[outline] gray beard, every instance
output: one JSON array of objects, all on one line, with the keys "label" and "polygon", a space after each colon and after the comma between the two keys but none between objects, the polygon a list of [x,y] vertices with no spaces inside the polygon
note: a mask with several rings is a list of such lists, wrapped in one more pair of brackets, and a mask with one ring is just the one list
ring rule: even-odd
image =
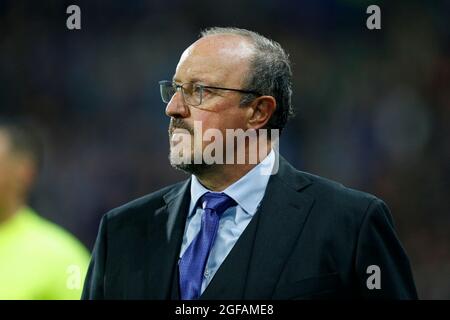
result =
[{"label": "gray beard", "polygon": [[192,174],[197,176],[200,175],[213,171],[216,166],[216,164],[212,164],[200,163],[202,164],[187,163],[175,164],[170,161],[170,154],[169,156],[169,160],[172,167],[176,169],[184,172],[188,174]]}]

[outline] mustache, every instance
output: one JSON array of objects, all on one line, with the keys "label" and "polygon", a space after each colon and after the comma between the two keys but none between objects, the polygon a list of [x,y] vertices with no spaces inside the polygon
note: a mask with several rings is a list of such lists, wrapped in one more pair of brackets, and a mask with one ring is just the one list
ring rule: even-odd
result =
[{"label": "mustache", "polygon": [[188,131],[189,133],[193,135],[194,133],[194,131],[192,127],[191,127],[181,119],[179,118],[171,118],[169,128],[169,134],[172,135],[173,131],[176,129],[184,129]]}]

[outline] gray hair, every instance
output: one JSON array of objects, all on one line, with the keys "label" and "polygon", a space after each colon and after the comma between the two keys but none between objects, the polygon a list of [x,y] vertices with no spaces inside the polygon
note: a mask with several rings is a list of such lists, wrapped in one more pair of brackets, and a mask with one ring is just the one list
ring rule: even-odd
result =
[{"label": "gray hair", "polygon": [[[200,36],[205,37],[211,35],[226,34],[239,35],[249,40],[254,45],[255,53],[250,62],[250,73],[244,81],[244,89],[257,92],[262,95],[269,95],[275,98],[277,105],[276,110],[267,124],[265,128],[272,129],[279,129],[281,132],[288,120],[294,116],[294,112],[291,102],[292,88],[292,84],[291,80],[292,76],[291,66],[288,55],[278,43],[263,36],[255,32],[244,29],[229,27],[212,27],[201,32]],[[256,96],[253,94],[244,94],[239,105],[244,106],[254,100]]]}]

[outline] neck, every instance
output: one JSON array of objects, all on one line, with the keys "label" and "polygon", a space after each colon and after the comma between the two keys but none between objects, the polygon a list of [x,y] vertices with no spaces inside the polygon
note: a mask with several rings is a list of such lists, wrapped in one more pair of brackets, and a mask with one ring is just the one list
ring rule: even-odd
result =
[{"label": "neck", "polygon": [[196,174],[196,176],[202,185],[204,185],[208,190],[219,192],[224,190],[231,185],[237,181],[245,175],[267,157],[271,150],[272,149],[268,148],[266,153],[262,156],[258,158],[257,164],[224,164],[211,166],[209,169],[202,172]]},{"label": "neck", "polygon": [[241,165],[219,165],[215,166],[206,172],[196,175],[201,184],[205,186],[208,190],[219,192],[224,190],[242,177],[257,165],[254,164],[252,165],[243,164]]},{"label": "neck", "polygon": [[7,203],[0,207],[0,224],[2,224],[14,217],[25,204],[21,201],[12,201],[8,203]]}]

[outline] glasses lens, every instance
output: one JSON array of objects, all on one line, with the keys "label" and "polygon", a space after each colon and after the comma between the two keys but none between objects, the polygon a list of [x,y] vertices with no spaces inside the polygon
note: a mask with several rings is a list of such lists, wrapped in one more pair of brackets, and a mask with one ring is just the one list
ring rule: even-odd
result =
[{"label": "glasses lens", "polygon": [[160,91],[163,102],[168,103],[169,103],[173,96],[176,92],[176,88],[172,82],[168,81],[161,81],[159,82],[160,86]]},{"label": "glasses lens", "polygon": [[202,90],[203,90],[202,86],[196,84],[190,83],[185,83],[187,84],[183,84],[182,89],[183,95],[186,103],[192,106],[197,106],[201,104],[202,98]]}]

